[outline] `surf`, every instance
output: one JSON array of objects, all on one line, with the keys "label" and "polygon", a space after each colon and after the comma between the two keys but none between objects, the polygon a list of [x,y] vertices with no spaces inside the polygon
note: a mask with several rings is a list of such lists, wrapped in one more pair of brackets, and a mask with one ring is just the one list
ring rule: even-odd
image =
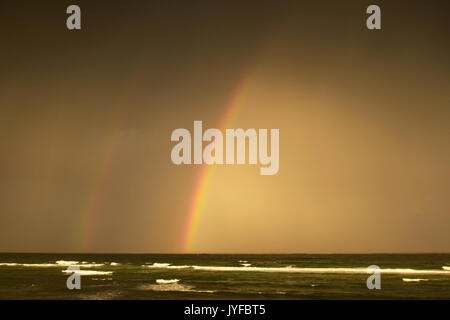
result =
[{"label": "surf", "polygon": [[[241,266],[211,266],[189,265],[172,265],[169,263],[155,263],[151,265],[143,265],[143,267],[157,269],[174,269],[172,270],[188,269],[202,271],[233,272],[258,272],[293,273],[309,273],[332,274],[368,274],[368,267],[349,267],[327,268],[320,268],[294,267],[290,266],[282,267],[263,267]],[[439,270],[431,269],[425,270],[421,269],[399,268],[382,268],[379,273],[386,274],[400,274],[435,275],[450,275],[450,270]]]}]

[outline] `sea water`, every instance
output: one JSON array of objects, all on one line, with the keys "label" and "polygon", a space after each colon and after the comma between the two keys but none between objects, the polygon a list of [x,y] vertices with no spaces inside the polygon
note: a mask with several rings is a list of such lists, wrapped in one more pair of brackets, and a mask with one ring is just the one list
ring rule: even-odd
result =
[{"label": "sea water", "polygon": [[[159,254],[16,254],[0,254],[0,299],[450,299],[450,254],[342,254],[322,255],[301,254],[283,255],[207,254],[189,254],[181,255]],[[366,280],[371,274],[367,272],[367,266],[375,265],[380,266],[381,290],[368,290]],[[81,289],[69,290],[66,285],[67,279],[72,273],[67,271],[68,266],[79,266]]]}]

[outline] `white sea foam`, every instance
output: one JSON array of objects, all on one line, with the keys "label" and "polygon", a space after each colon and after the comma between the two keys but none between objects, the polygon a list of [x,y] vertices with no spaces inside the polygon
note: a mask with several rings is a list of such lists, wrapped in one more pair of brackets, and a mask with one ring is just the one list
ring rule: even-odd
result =
[{"label": "white sea foam", "polygon": [[[206,293],[213,293],[216,291],[210,290],[200,290],[194,289],[194,287],[190,285],[181,284],[177,282],[171,283],[162,283],[154,284],[142,285],[137,288],[140,290],[158,291],[167,292],[185,292]],[[160,279],[158,280],[162,280],[164,279]]]},{"label": "white sea foam", "polygon": [[164,279],[158,279],[157,278],[156,283],[161,284],[166,284],[177,283],[181,280],[179,279],[172,279],[168,280]]},{"label": "white sea foam", "polygon": [[443,269],[447,271],[450,271],[450,266],[442,266],[442,270]]},{"label": "white sea foam", "polygon": [[156,267],[166,267],[171,265],[171,263],[153,263],[153,266]]},{"label": "white sea foam", "polygon": [[106,264],[98,263],[93,263],[89,264],[89,263],[87,264],[83,264],[80,266],[85,267],[98,267],[103,266]]},{"label": "white sea foam", "polygon": [[[79,264],[81,263],[77,261],[70,261],[58,260],[60,261],[56,261],[56,265],[61,266],[66,266],[77,265],[81,265]],[[91,263],[85,261],[84,260],[81,264],[84,267],[97,267],[104,266],[104,264],[98,263],[93,262]]]},{"label": "white sea foam", "polygon": [[53,267],[57,266],[56,264],[46,263],[26,264],[28,263],[0,263],[0,266],[12,266],[29,267]]},{"label": "white sea foam", "polygon": [[[239,272],[268,272],[291,273],[320,273],[324,274],[328,273],[341,274],[364,274],[372,272],[366,267],[342,268],[302,268],[290,266],[286,267],[257,267],[245,266],[241,267],[231,266],[208,266],[184,265],[176,266],[169,263],[155,263],[152,265],[144,265],[144,267],[150,268],[173,269],[189,269],[202,271]],[[387,274],[409,274],[432,275],[450,275],[450,270],[424,270],[404,268],[387,268],[383,269],[380,269],[380,273]]]},{"label": "white sea foam", "polygon": [[412,278],[411,278],[403,278],[402,280],[405,282],[414,282],[429,281],[429,279]]},{"label": "white sea foam", "polygon": [[76,265],[80,262],[76,261],[72,261],[58,260],[60,261],[56,261],[56,264],[61,266],[65,266]]},{"label": "white sea foam", "polygon": [[139,290],[160,291],[176,291],[181,292],[192,291],[192,287],[190,286],[180,284],[176,283],[171,283],[173,284],[166,284],[162,285],[160,284],[156,284],[142,285],[138,287]]},{"label": "white sea foam", "polygon": [[[79,261],[68,261],[60,260],[53,263],[0,263],[0,266],[10,266],[29,267],[65,267],[75,265],[79,265]],[[105,264],[89,263],[85,263],[87,264],[82,264],[83,267],[99,267],[104,265]]]},{"label": "white sea foam", "polygon": [[120,264],[121,263],[111,262],[110,265],[113,266],[119,266]]},{"label": "white sea foam", "polygon": [[111,275],[114,273],[111,271],[103,271],[85,270],[62,270],[63,273],[71,274],[74,273],[78,274],[82,276],[93,275]]},{"label": "white sea foam", "polygon": [[245,267],[249,267],[252,265],[249,263],[242,263],[242,266]]},{"label": "white sea foam", "polygon": [[193,266],[185,265],[172,265],[169,263],[154,263],[151,265],[143,265],[143,267],[153,268],[170,269],[187,269],[192,267]]}]

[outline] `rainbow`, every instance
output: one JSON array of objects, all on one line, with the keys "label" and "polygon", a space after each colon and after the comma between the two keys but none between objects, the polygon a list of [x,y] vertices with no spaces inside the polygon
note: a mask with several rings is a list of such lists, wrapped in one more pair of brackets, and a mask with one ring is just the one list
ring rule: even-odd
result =
[{"label": "rainbow", "polygon": [[120,133],[126,126],[128,109],[130,104],[126,102],[130,99],[135,83],[139,83],[140,79],[139,69],[136,67],[131,74],[132,81],[122,90],[122,94],[116,108],[112,110],[107,119],[106,127],[110,132],[98,153],[100,157],[96,171],[87,194],[86,202],[82,203],[80,211],[80,222],[74,231],[75,245],[80,252],[88,252],[92,250],[92,246],[95,241],[97,230],[102,218],[103,207],[110,182],[113,174],[120,145]]},{"label": "rainbow", "polygon": [[95,175],[88,194],[87,200],[81,211],[79,230],[76,234],[80,237],[77,241],[78,243],[78,247],[84,252],[90,251],[100,221],[103,210],[103,206],[110,181],[116,161],[118,150],[118,136],[113,133],[119,131],[123,126],[124,115],[123,117],[124,110],[120,108],[113,116],[113,118],[110,123],[110,127],[113,129],[111,134],[105,142],[100,153],[101,158],[100,159],[97,174]]},{"label": "rainbow", "polygon": [[[203,163],[196,181],[192,200],[190,204],[187,220],[187,225],[184,238],[183,251],[187,253],[192,252],[195,238],[198,227],[199,219],[203,211],[205,200],[207,195],[207,191],[212,177],[215,165],[208,165]],[[226,106],[225,111],[219,126],[217,127],[223,130],[233,125],[242,107],[245,94],[247,90],[250,76],[250,72],[246,72],[241,80],[232,94],[230,99]]]},{"label": "rainbow", "polygon": [[[80,224],[75,232],[77,247],[83,252],[87,252],[93,249],[92,247],[95,242],[95,235],[102,217],[103,207],[109,183],[114,170],[118,149],[118,136],[112,133],[119,131],[125,127],[126,110],[123,106],[119,106],[109,123],[112,134],[103,146],[97,172],[93,179],[86,202],[82,206],[80,214]],[[183,237],[182,252],[191,252],[193,247],[195,237],[199,219],[201,215],[208,188],[213,172],[214,165],[210,165],[202,164],[196,182],[192,200],[189,207],[186,230]],[[224,114],[221,119],[218,128],[224,129],[230,127],[235,121],[243,103],[251,72],[247,71],[239,82],[232,94],[230,99],[226,106]],[[124,103],[129,94],[130,86],[126,89],[122,98]]]}]

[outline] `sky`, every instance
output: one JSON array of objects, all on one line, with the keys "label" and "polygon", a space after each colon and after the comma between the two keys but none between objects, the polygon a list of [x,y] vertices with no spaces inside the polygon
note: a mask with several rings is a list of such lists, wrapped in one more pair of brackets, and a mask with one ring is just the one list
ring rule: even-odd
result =
[{"label": "sky", "polygon": [[[23,1],[3,0],[0,5],[0,252],[207,253],[343,253],[450,252],[450,120],[450,26],[448,1],[233,1],[179,0],[141,1],[76,1],[82,12],[82,30],[68,31],[66,25],[68,1]],[[260,176],[260,165],[215,165],[209,172],[208,184],[201,180],[205,165],[174,165],[169,157],[175,144],[170,138],[173,130],[183,127],[193,132],[194,120],[202,120],[204,128],[256,128],[279,129],[280,168],[276,175]],[[377,3],[381,9],[382,30],[366,29],[366,7]],[[192,208],[198,204],[196,189],[200,185],[204,190],[201,207],[196,209],[196,230],[190,229]],[[232,119],[226,115],[229,110],[237,111]]]}]

